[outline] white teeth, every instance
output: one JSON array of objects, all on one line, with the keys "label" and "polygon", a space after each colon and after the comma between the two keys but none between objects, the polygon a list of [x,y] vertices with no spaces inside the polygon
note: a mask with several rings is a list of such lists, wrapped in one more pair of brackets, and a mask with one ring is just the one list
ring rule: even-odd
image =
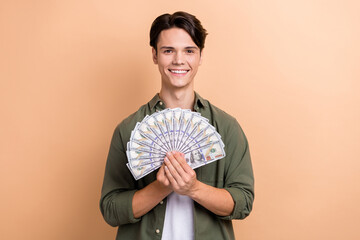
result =
[{"label": "white teeth", "polygon": [[188,71],[186,70],[169,70],[173,73],[182,74],[182,73],[186,73]]}]

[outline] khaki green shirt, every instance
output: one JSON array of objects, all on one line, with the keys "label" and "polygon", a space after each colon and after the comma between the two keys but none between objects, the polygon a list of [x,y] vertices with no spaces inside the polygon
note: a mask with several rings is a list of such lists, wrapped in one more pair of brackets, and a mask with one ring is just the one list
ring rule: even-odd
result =
[{"label": "khaki green shirt", "polygon": [[[231,195],[235,204],[234,210],[230,216],[217,216],[194,201],[194,235],[196,240],[210,240],[235,239],[231,219],[244,219],[251,211],[254,198],[254,180],[248,144],[244,134],[236,119],[232,117],[195,93],[194,110],[200,113],[213,125],[221,136],[225,146],[226,157],[196,169],[195,170],[198,180],[214,187],[226,189]],[[157,93],[153,99],[120,123],[116,128],[113,135],[107,160],[100,202],[100,208],[106,222],[112,226],[119,226],[116,239],[131,240],[146,240],[161,239],[163,228],[166,206],[166,198],[141,218],[134,218],[132,208],[132,199],[135,192],[156,180],[157,170],[136,181],[126,166],[127,161],[126,149],[131,133],[137,122],[141,122],[146,115],[151,115],[156,111],[160,111],[166,108],[164,104]]]}]

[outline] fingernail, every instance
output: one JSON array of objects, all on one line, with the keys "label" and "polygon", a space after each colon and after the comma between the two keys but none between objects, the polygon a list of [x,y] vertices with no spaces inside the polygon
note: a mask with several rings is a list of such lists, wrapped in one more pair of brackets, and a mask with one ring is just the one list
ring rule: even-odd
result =
[{"label": "fingernail", "polygon": [[[166,156],[164,160],[165,162],[169,162],[168,158]],[[166,167],[166,166],[165,165],[165,167]]]}]

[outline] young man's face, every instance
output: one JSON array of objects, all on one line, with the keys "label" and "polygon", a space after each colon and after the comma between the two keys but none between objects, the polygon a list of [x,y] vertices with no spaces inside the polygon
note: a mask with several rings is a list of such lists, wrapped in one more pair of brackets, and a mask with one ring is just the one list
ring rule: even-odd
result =
[{"label": "young man's face", "polygon": [[162,80],[162,84],[168,89],[176,89],[193,86],[193,80],[196,74],[202,59],[201,57],[200,50],[185,30],[178,28],[170,28],[172,29],[163,30],[158,37],[157,48],[157,52],[153,49],[153,62],[158,65]]}]

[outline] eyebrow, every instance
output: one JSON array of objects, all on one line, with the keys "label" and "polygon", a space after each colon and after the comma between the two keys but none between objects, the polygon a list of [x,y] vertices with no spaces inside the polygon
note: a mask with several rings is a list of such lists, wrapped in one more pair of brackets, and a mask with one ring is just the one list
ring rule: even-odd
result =
[{"label": "eyebrow", "polygon": [[[174,47],[168,46],[164,46],[160,47],[160,49],[176,49]],[[198,49],[198,47],[194,46],[189,46],[185,47],[185,49]]]}]

